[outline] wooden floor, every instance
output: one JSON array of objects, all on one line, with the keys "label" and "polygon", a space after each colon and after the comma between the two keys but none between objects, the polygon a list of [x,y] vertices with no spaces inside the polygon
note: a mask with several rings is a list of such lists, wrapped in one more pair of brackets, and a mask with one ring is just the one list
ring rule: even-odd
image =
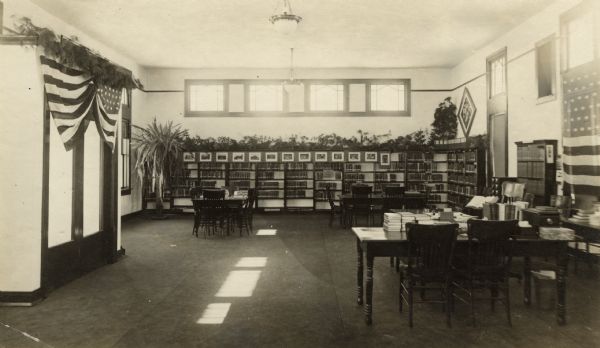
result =
[{"label": "wooden floor", "polygon": [[478,307],[478,325],[472,328],[467,306],[457,305],[452,329],[446,328],[440,306],[422,304],[415,307],[415,327],[409,330],[405,314],[397,311],[398,278],[386,259],[376,259],[375,271],[373,327],[365,326],[362,308],[356,305],[356,259],[355,244],[351,231],[337,227],[329,228],[327,215],[315,213],[281,214],[258,214],[255,219],[255,232],[268,233],[277,230],[275,235],[215,237],[206,240],[191,236],[192,216],[180,215],[164,221],[136,218],[123,223],[123,244],[128,254],[118,263],[101,268],[53,292],[46,300],[31,308],[0,308],[0,347],[337,347],[600,347],[600,282],[596,268],[580,267],[579,275],[568,274],[568,326],[557,327],[553,311],[524,306],[521,286],[516,280],[511,283],[513,306],[513,328],[508,326],[501,308],[492,313],[487,302]]}]

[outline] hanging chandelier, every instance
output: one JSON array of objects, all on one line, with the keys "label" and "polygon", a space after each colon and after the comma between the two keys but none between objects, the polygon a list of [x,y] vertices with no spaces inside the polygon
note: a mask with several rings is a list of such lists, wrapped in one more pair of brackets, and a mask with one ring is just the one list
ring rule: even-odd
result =
[{"label": "hanging chandelier", "polygon": [[283,0],[281,3],[281,10],[277,11],[280,7],[279,5],[275,10],[275,14],[270,17],[270,21],[273,25],[276,30],[281,33],[287,35],[293,33],[296,29],[299,23],[302,19],[302,17],[293,14],[290,2],[287,0]]},{"label": "hanging chandelier", "polygon": [[300,81],[295,79],[294,74],[294,48],[290,48],[291,55],[290,56],[290,64],[289,79],[284,81],[283,82],[282,84],[285,91],[289,93],[291,88],[295,86],[303,86],[303,83]]}]

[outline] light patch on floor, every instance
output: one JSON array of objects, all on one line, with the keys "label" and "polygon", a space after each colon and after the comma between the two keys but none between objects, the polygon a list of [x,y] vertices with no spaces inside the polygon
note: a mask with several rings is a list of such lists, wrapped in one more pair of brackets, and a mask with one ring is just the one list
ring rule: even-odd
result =
[{"label": "light patch on floor", "polygon": [[262,271],[258,270],[246,270],[240,271],[236,270],[229,273],[225,281],[215,296],[218,297],[251,297],[256,286],[259,278]]},{"label": "light patch on floor", "polygon": [[267,262],[267,257],[242,257],[237,263],[234,267],[247,268],[252,268],[265,267]]},{"label": "light patch on floor", "polygon": [[230,309],[231,303],[212,303],[207,306],[202,315],[201,318],[198,319],[197,324],[222,324],[224,321]]},{"label": "light patch on floor", "polygon": [[269,236],[276,235],[277,231],[277,229],[259,229],[256,234],[258,236]]}]

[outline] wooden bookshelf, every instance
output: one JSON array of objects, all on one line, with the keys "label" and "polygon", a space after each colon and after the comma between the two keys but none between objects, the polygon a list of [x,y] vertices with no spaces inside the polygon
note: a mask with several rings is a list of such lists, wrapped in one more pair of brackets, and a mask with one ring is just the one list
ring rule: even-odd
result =
[{"label": "wooden bookshelf", "polygon": [[556,158],[557,140],[536,140],[530,143],[516,142],[517,148],[517,180],[525,185],[526,192],[535,194],[534,204],[538,205],[548,205],[550,201],[550,196],[556,192]]}]

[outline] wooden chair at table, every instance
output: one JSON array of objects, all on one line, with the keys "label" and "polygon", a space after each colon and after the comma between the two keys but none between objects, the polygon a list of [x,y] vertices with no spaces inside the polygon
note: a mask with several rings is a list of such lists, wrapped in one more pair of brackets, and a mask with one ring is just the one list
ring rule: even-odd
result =
[{"label": "wooden chair at table", "polygon": [[344,224],[344,216],[341,205],[336,204],[335,202],[334,195],[334,191],[331,190],[330,185],[326,185],[325,187],[326,193],[326,197],[330,207],[330,215],[329,226],[331,227],[336,214],[339,215],[340,223],[341,226],[345,225]]},{"label": "wooden chair at table", "polygon": [[206,231],[209,234],[216,234],[217,230],[223,232],[225,213],[224,199],[225,195],[225,191],[220,189],[203,189],[203,204],[201,218],[201,227],[204,227],[205,235],[206,238]]},{"label": "wooden chair at table", "polygon": [[254,211],[257,205],[257,198],[256,189],[254,188],[249,188],[248,190],[248,194],[247,205],[245,211],[245,217],[249,226],[250,231],[252,232],[253,230],[253,217]]},{"label": "wooden chair at table", "polygon": [[[441,303],[446,313],[446,324],[451,327],[451,314],[450,307],[452,276],[451,265],[455,243],[458,232],[458,224],[449,224],[427,225],[412,223],[406,223],[406,230],[409,247],[407,265],[400,273],[400,280],[399,309],[402,313],[404,303],[407,303],[409,310],[409,326],[413,328],[414,291],[420,291],[421,297],[420,302]],[[440,297],[435,299],[426,299],[426,290],[435,290],[440,291]]]},{"label": "wooden chair at table", "polygon": [[[475,326],[475,308],[474,304],[476,300],[490,300],[492,309],[495,310],[495,302],[499,301],[504,304],[509,325],[511,324],[509,280],[511,263],[510,241],[513,236],[519,233],[518,220],[495,221],[472,219],[467,222],[468,226],[468,253],[466,258],[455,258],[453,288],[465,294],[468,298],[464,298],[453,291],[453,297],[471,305],[472,322]],[[475,292],[481,290],[490,291],[491,297],[476,297]]]},{"label": "wooden chair at table", "polygon": [[357,184],[352,186],[351,190],[352,194],[352,202],[347,209],[350,215],[351,226],[356,226],[357,221],[357,217],[362,216],[366,217],[368,226],[371,226],[372,218],[372,206],[370,196],[372,192],[372,187],[368,185],[361,184]]},{"label": "wooden chair at table", "polygon": [[201,210],[201,201],[198,200],[202,193],[202,189],[199,187],[192,187],[189,192],[193,205],[194,211],[194,224],[192,234],[198,237],[198,230],[200,226]]}]

